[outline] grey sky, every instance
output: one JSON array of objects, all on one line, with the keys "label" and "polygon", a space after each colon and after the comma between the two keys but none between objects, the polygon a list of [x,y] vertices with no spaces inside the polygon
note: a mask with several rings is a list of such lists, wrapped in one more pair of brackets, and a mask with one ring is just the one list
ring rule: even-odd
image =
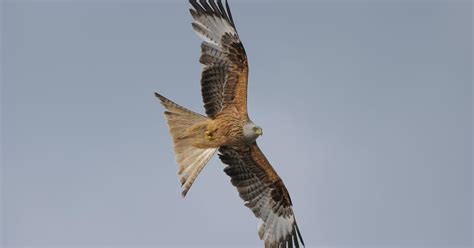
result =
[{"label": "grey sky", "polygon": [[[259,141],[260,146],[285,182],[290,192],[301,231],[308,247],[471,247],[472,239],[472,3],[468,1],[393,1],[297,1],[254,1],[230,1],[235,22],[248,54],[250,66],[249,111],[253,120],[264,128],[265,135]],[[4,247],[241,247],[262,246],[257,234],[257,221],[238,196],[217,157],[208,164],[185,199],[181,198],[172,149],[160,106],[152,94],[157,91],[183,105],[203,114],[200,92],[199,38],[192,32],[187,2],[133,1],[66,1],[7,1],[2,3],[2,200],[2,237]]]}]

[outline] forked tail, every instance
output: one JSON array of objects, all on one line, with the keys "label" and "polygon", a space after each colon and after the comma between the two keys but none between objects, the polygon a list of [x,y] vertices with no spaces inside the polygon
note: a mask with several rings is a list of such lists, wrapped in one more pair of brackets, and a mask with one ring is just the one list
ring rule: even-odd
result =
[{"label": "forked tail", "polygon": [[190,128],[199,123],[207,120],[207,117],[200,115],[177,104],[166,98],[158,93],[154,95],[159,98],[166,110],[164,113],[173,142],[173,147],[176,160],[179,166],[177,173],[183,189],[182,196],[184,197],[201,171],[217,150],[217,148],[210,148],[204,149],[193,146],[196,140],[203,137],[203,133],[195,129]]}]

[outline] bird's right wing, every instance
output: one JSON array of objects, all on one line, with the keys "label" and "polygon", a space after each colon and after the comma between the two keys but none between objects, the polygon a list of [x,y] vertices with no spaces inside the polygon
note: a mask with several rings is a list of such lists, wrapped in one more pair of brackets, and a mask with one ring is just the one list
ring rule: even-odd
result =
[{"label": "bird's right wing", "polygon": [[258,230],[259,237],[265,241],[265,248],[299,247],[299,241],[305,246],[295,219],[289,194],[284,184],[270,164],[256,143],[244,148],[221,147],[219,150],[222,162],[228,166],[224,169],[225,173],[231,177],[231,182],[237,189],[241,198],[245,201],[245,205],[252,210],[256,217],[262,221]]},{"label": "bird's right wing", "polygon": [[236,107],[238,111],[243,117],[247,117],[247,88],[248,66],[246,53],[237,33],[228,4],[224,7],[221,0],[189,0],[193,7],[190,11],[193,18],[192,26],[195,31],[203,40],[201,44],[201,54],[200,61],[203,65],[201,84],[201,90],[206,114],[211,118],[213,118],[227,107],[230,106]]}]

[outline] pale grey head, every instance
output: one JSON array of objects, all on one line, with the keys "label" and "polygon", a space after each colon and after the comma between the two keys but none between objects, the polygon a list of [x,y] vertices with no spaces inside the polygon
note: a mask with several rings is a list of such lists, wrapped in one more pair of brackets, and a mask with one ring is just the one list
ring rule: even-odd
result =
[{"label": "pale grey head", "polygon": [[259,136],[263,135],[263,131],[261,127],[258,126],[251,121],[250,121],[246,123],[243,128],[243,133],[245,140],[249,143],[251,143],[255,141]]}]

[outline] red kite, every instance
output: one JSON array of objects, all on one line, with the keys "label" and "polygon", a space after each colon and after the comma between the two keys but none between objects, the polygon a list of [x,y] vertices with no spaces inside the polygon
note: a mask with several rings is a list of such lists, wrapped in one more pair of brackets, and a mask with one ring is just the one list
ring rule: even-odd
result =
[{"label": "red kite", "polygon": [[299,242],[304,244],[293,213],[291,200],[288,192],[282,180],[272,167],[256,143],[256,139],[263,134],[262,129],[251,121],[247,112],[247,95],[248,65],[245,50],[237,32],[228,4],[224,7],[220,0],[189,0],[192,7],[190,11],[193,18],[192,26],[196,33],[202,38],[200,62],[203,66],[201,81],[201,90],[206,116],[200,115],[177,104],[157,93],[155,94],[166,109],[164,113],[173,142],[176,160],[179,165],[178,174],[182,187],[184,197],[200,172],[214,154],[219,150],[219,157],[226,166],[224,171],[231,178],[231,182],[237,189],[246,206],[251,209],[257,218],[261,220],[258,230],[259,238],[264,240],[265,248],[288,247],[299,247]]}]

